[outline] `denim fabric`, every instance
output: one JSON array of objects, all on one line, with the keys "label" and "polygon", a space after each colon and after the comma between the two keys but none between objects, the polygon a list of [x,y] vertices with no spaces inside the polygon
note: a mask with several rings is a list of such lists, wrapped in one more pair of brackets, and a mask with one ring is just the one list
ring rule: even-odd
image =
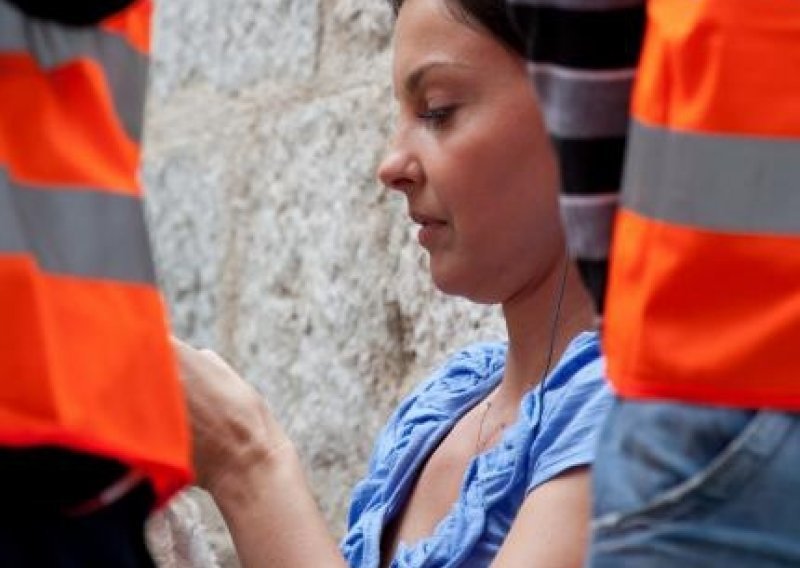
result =
[{"label": "denim fabric", "polygon": [[671,403],[616,400],[604,426],[593,471],[595,501],[592,540],[588,568],[779,568],[800,566],[800,415],[768,411],[752,411]]}]

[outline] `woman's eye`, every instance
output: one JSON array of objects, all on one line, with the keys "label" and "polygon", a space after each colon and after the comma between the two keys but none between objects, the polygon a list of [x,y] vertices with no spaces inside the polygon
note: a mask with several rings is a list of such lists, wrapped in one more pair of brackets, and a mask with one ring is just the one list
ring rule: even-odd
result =
[{"label": "woman's eye", "polygon": [[454,105],[432,108],[423,112],[418,115],[420,119],[424,121],[429,126],[435,129],[442,128],[452,116],[455,109]]}]

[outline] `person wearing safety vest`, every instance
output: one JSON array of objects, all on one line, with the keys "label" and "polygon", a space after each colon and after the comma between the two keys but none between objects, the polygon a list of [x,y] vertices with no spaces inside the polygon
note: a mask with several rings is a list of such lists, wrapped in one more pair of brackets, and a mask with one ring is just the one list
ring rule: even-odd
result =
[{"label": "person wearing safety vest", "polygon": [[[589,567],[749,568],[800,566],[800,346],[800,4],[795,0],[650,0],[647,6],[646,32],[634,87],[621,204],[614,229],[604,333],[608,377],[619,396],[602,434],[594,469],[594,522]],[[560,48],[573,55],[607,53],[637,40],[613,24],[643,8],[638,0],[509,0],[510,7],[527,37],[534,81],[543,50]],[[564,82],[561,94],[588,89],[593,77],[574,56],[554,66]],[[565,108],[591,100],[562,96],[558,104]],[[552,38],[560,33],[560,39],[579,38],[581,50]]]},{"label": "person wearing safety vest", "polygon": [[36,0],[0,0],[0,315],[0,499],[4,507],[0,541],[0,566],[152,566],[143,539],[143,522],[152,507],[163,503],[191,479],[188,432],[182,393],[168,337],[164,305],[157,288],[144,219],[138,174],[152,7],[150,0],[82,0],[71,2]]},{"label": "person wearing safety vest", "polygon": [[529,60],[529,73],[542,109],[544,122],[558,156],[561,184],[561,210],[571,255],[575,258],[585,285],[593,297],[598,313],[603,313],[606,288],[610,234],[618,202],[628,125],[628,105],[644,27],[644,0],[520,0],[509,3]]}]

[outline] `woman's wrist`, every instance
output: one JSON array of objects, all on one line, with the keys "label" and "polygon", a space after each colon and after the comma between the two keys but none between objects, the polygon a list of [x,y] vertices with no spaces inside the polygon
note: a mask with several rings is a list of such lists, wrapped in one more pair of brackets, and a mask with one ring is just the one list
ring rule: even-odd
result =
[{"label": "woman's wrist", "polygon": [[229,469],[227,474],[216,479],[210,490],[221,512],[236,546],[242,566],[250,568],[273,566],[290,566],[300,568],[315,568],[319,566],[346,568],[335,539],[331,535],[309,488],[300,458],[291,442],[254,456],[242,470]]},{"label": "woman's wrist", "polygon": [[254,439],[245,444],[241,444],[223,466],[206,480],[206,488],[211,494],[221,509],[230,504],[239,506],[273,485],[280,485],[301,467],[297,453],[291,441],[283,435],[281,440]]}]

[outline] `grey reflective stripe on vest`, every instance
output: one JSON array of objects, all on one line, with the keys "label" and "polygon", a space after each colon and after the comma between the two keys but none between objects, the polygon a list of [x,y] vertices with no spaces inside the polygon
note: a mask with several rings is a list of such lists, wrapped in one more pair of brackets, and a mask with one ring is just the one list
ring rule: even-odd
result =
[{"label": "grey reflective stripe on vest", "polygon": [[560,195],[560,202],[561,215],[566,229],[569,250],[574,257],[589,260],[602,260],[607,258],[614,217],[617,209],[618,193],[608,193],[595,195]]},{"label": "grey reflective stripe on vest", "polygon": [[679,132],[645,125],[633,120],[628,145],[627,166],[624,174],[622,203],[626,208],[650,218],[682,225],[723,232],[800,235],[800,139],[787,139]]},{"label": "grey reflective stripe on vest", "polygon": [[141,200],[137,198],[94,191],[72,189],[64,191],[26,187],[11,181],[4,169],[0,167],[0,253],[27,253],[32,255],[44,271],[54,274],[113,280],[134,283],[155,284],[155,278]]},{"label": "grey reflective stripe on vest", "polygon": [[141,136],[148,63],[148,57],[130,46],[125,38],[117,34],[104,31],[96,27],[71,27],[27,17],[8,3],[0,1],[0,52],[23,52],[31,55],[43,69],[51,69],[83,57],[97,62],[103,70],[110,90],[116,112],[125,131],[136,143],[140,142]]},{"label": "grey reflective stripe on vest", "polygon": [[579,70],[548,64],[528,63],[528,71],[533,80],[549,133],[560,137],[583,139],[588,138],[625,136],[629,121],[629,102],[634,73],[634,69],[594,70]]}]

